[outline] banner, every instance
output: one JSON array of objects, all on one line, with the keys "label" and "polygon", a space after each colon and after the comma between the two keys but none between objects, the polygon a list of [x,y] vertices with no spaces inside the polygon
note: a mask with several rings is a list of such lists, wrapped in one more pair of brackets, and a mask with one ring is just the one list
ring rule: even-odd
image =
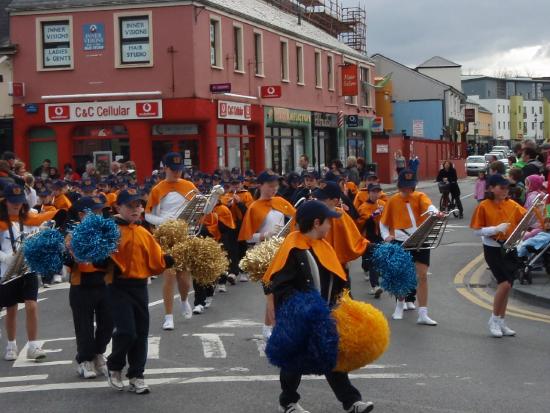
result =
[{"label": "banner", "polygon": [[358,70],[357,65],[353,64],[349,64],[342,67],[342,96],[356,96],[359,94],[358,81]]}]

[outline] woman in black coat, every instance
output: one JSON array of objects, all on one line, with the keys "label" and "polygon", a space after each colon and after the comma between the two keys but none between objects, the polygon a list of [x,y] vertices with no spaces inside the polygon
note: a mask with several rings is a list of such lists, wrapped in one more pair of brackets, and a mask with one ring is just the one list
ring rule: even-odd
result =
[{"label": "woman in black coat", "polygon": [[439,172],[437,178],[437,182],[446,183],[450,183],[450,194],[456,205],[459,210],[459,218],[462,219],[463,217],[463,208],[460,197],[461,193],[459,188],[457,175],[456,171],[454,167],[450,161],[445,161],[442,168]]}]

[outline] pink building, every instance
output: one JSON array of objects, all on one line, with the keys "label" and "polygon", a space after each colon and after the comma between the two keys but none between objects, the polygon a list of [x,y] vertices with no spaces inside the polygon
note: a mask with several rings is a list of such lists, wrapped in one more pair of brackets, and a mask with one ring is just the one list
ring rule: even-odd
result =
[{"label": "pink building", "polygon": [[[282,173],[295,169],[300,154],[308,154],[319,167],[349,154],[363,156],[371,149],[364,146],[370,135],[370,119],[374,114],[374,92],[366,83],[372,83],[375,67],[367,58],[320,29],[260,0],[217,0],[189,2],[127,0],[114,6],[103,0],[68,0],[63,2],[44,0],[14,0],[10,6],[11,41],[18,49],[14,62],[14,81],[25,83],[25,96],[14,101],[16,153],[35,167],[46,157],[59,166],[70,163],[80,166],[104,152],[135,160],[141,178],[157,167],[163,153],[169,150],[181,150],[188,166],[210,172],[219,167],[260,170],[268,166]],[[345,65],[356,65],[346,86],[358,86],[358,96],[342,97],[342,70]]]}]

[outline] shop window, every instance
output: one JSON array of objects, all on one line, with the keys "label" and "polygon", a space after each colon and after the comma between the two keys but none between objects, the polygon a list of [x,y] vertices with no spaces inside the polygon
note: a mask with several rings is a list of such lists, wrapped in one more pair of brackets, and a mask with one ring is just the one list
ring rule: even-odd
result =
[{"label": "shop window", "polygon": [[115,14],[115,26],[117,35],[115,44],[116,60],[116,67],[133,67],[152,66],[153,62],[152,33],[152,16],[150,12],[146,13],[139,12],[133,13]]},{"label": "shop window", "polygon": [[322,58],[321,51],[316,50],[315,53],[314,57],[315,71],[315,84],[316,88],[322,88],[322,66],[321,61],[322,63]]},{"label": "shop window", "polygon": [[272,139],[268,137],[267,136],[264,140],[265,144],[265,165],[266,169],[273,169],[272,156]]},{"label": "shop window", "polygon": [[266,135],[265,140],[266,168],[270,168],[280,174],[285,174],[296,170],[297,169],[300,156],[304,153],[304,144],[303,131],[298,129],[273,127],[271,128],[267,127],[265,133]]},{"label": "shop window", "polygon": [[288,44],[288,40],[281,40],[280,44],[280,48],[281,76],[281,80],[285,82],[289,82],[289,67]]},{"label": "shop window", "polygon": [[327,58],[327,66],[328,90],[330,91],[334,91],[335,86],[334,79],[334,59],[332,55],[328,55]]},{"label": "shop window", "polygon": [[230,169],[236,168],[241,169],[241,156],[240,139],[237,137],[229,137],[227,140],[227,167]]},{"label": "shop window", "polygon": [[302,85],[304,85],[304,50],[302,45],[298,44],[296,46],[296,71],[297,69],[296,78],[297,84]]},{"label": "shop window", "polygon": [[210,28],[209,32],[210,46],[210,63],[213,68],[219,69],[223,68],[222,55],[222,48],[221,25],[221,19],[217,17],[210,16]]},{"label": "shop window", "polygon": [[218,135],[217,140],[217,147],[218,167],[219,169],[223,169],[227,167],[225,160],[225,141],[223,136],[219,137]]},{"label": "shop window", "polygon": [[54,18],[39,18],[36,22],[37,26],[36,30],[38,34],[37,44],[37,70],[41,71],[46,70],[62,70],[73,69],[73,62],[72,17],[68,16],[64,17],[59,16]]},{"label": "shop window", "polygon": [[226,168],[230,169],[237,168],[241,173],[251,168],[251,160],[253,157],[253,135],[248,135],[248,129],[244,126],[233,124],[220,124],[217,126],[218,134],[217,140],[218,156],[218,166],[221,168]]},{"label": "shop window", "polygon": [[79,126],[75,128],[73,132],[73,136],[78,137],[107,137],[121,135],[128,136],[128,131],[124,125],[115,125],[113,126],[102,127],[100,126]]},{"label": "shop window", "polygon": [[240,73],[244,73],[244,64],[243,41],[243,27],[240,25],[234,24],[233,30],[234,44],[234,70]]},{"label": "shop window", "polygon": [[93,152],[112,152],[112,159],[116,159],[117,156],[121,156],[125,160],[130,160],[130,148],[129,139],[125,138],[113,138],[109,139],[103,138],[99,138],[95,139],[91,138],[74,137],[73,140],[73,158],[75,163],[76,171],[81,174],[83,173],[87,162],[93,162]]},{"label": "shop window", "polygon": [[257,76],[262,77],[264,76],[263,43],[263,34],[258,31],[254,31],[254,52],[255,74]]}]

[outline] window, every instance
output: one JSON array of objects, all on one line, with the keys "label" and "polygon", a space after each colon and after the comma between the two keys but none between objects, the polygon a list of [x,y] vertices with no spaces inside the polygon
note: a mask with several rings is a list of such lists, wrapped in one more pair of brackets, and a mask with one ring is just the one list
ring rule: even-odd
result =
[{"label": "window", "polygon": [[281,80],[287,82],[289,81],[289,70],[288,41],[286,40],[281,40],[280,45],[280,51],[281,73]]},{"label": "window", "polygon": [[296,79],[298,84],[300,85],[304,85],[304,55],[303,46],[297,44],[296,47],[296,59],[297,63],[296,68],[297,68]]},{"label": "window", "polygon": [[233,29],[234,45],[234,70],[238,72],[244,73],[244,66],[243,43],[243,30],[242,26],[234,25]]},{"label": "window", "polygon": [[532,122],[532,128],[530,129],[535,130],[536,126],[536,123],[534,122]]},{"label": "window", "polygon": [[223,68],[222,56],[221,35],[221,19],[212,17],[210,19],[210,36],[209,34],[210,42],[210,62],[212,67],[217,68]]},{"label": "window", "polygon": [[524,133],[527,133],[527,122],[524,122],[523,125],[523,129]]},{"label": "window", "polygon": [[72,18],[54,17],[56,18],[49,18],[37,19],[37,33],[40,37],[37,41],[37,70],[64,70],[73,68],[73,53],[72,30]]},{"label": "window", "polygon": [[315,84],[316,88],[322,88],[322,66],[321,61],[322,63],[322,58],[321,51],[316,50],[314,55],[315,71]]},{"label": "window", "polygon": [[[344,96],[344,102],[347,104],[353,105],[357,105],[357,96]],[[355,64],[354,62],[344,60],[344,65]]]},{"label": "window", "polygon": [[501,123],[502,122],[498,121],[498,128],[500,131],[501,127]]},{"label": "window", "polygon": [[334,59],[332,55],[328,55],[327,58],[327,70],[328,86],[328,90],[330,91],[334,91],[335,84],[334,81]]},{"label": "window", "polygon": [[263,48],[263,34],[260,32],[254,32],[254,46],[255,68],[255,75],[258,76],[263,77],[264,75]]},{"label": "window", "polygon": [[525,106],[523,106],[523,113],[526,113],[527,111]]},{"label": "window", "polygon": [[497,113],[500,113],[500,105],[497,105]]},{"label": "window", "polygon": [[508,104],[507,108],[507,112],[509,115],[510,111],[510,107]]},{"label": "window", "polygon": [[508,122],[508,129],[510,129],[510,125],[511,127],[509,120]]},{"label": "window", "polygon": [[543,108],[541,105],[539,108],[539,114],[541,114],[542,116],[543,112]]},{"label": "window", "polygon": [[367,84],[370,83],[370,72],[369,68],[361,67],[360,70],[361,97],[361,106],[365,106],[367,107],[371,106],[371,93],[370,86]]},{"label": "window", "polygon": [[535,109],[532,105],[531,109],[531,113],[534,114],[535,113]]},{"label": "window", "polygon": [[152,66],[153,62],[152,35],[151,23],[152,19],[151,13],[136,12],[134,13],[114,14],[115,24],[115,65],[120,68],[127,67],[131,67]]}]

